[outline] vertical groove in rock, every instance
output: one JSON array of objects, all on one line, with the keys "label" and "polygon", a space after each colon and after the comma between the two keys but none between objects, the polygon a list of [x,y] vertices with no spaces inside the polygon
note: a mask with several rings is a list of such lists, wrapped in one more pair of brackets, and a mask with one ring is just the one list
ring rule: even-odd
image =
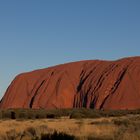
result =
[{"label": "vertical groove in rock", "polygon": [[46,80],[43,80],[37,89],[33,97],[32,97],[30,102],[29,107],[32,108],[34,103],[35,98],[37,95],[39,90],[42,86],[45,81]]},{"label": "vertical groove in rock", "polygon": [[106,100],[108,99],[108,97],[116,91],[121,83],[121,81],[122,81],[124,77],[126,72],[127,72],[128,67],[121,72],[120,73],[118,76],[118,78],[115,83],[114,85],[109,92],[110,92],[105,98],[102,103],[100,107],[100,109],[102,109]]}]

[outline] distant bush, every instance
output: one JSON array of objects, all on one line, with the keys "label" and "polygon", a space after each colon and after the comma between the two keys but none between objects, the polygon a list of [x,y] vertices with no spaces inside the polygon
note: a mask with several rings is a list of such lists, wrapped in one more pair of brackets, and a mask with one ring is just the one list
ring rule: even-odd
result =
[{"label": "distant bush", "polygon": [[73,140],[76,138],[73,136],[69,135],[62,132],[60,132],[60,133],[56,131],[52,134],[42,134],[41,136],[41,140]]},{"label": "distant bush", "polygon": [[28,119],[27,113],[25,112],[18,112],[20,113],[16,114],[16,119]]},{"label": "distant bush", "polygon": [[[12,115],[13,112],[9,110],[3,110],[1,113],[2,120],[3,119],[13,119],[13,113]],[[15,119],[15,118],[14,117],[14,119]]]},{"label": "distant bush", "polygon": [[47,114],[47,118],[52,119],[56,118],[55,114]]},{"label": "distant bush", "polygon": [[38,109],[14,109],[0,110],[0,119],[40,119],[49,118],[53,119],[54,118],[58,118],[66,116],[68,116],[72,119],[77,118],[77,119],[82,118],[91,118],[108,117],[115,117],[122,116],[130,114],[140,114],[140,110],[102,110],[88,109],[82,108],[80,109],[56,109],[50,110]]},{"label": "distant bush", "polygon": [[114,124],[119,126],[122,125],[126,126],[127,127],[130,123],[131,122],[127,119],[116,119],[112,120]]},{"label": "distant bush", "polygon": [[101,117],[100,113],[97,112],[97,111],[90,109],[86,109],[85,108],[81,109],[75,110],[71,113],[70,117],[71,119],[75,119],[78,118],[76,119],[85,118],[97,118]]},{"label": "distant bush", "polygon": [[90,125],[106,125],[110,123],[108,120],[103,120],[101,121],[96,121],[90,122]]},{"label": "distant bush", "polygon": [[77,112],[74,112],[70,115],[70,119],[78,119],[85,118],[85,115],[81,113]]},{"label": "distant bush", "polygon": [[97,136],[99,137],[93,136],[89,136],[85,139],[88,140],[114,140],[112,138],[108,136],[101,137]]}]

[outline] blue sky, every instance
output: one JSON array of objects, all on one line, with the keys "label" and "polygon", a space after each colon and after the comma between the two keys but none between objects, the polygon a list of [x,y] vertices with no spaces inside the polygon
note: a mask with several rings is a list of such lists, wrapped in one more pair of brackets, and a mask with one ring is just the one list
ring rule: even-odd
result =
[{"label": "blue sky", "polygon": [[36,69],[45,68],[57,64],[88,59],[103,59],[112,60],[130,56],[140,56],[140,0],[1,0],[0,3],[0,96],[1,98],[13,78],[19,73]]}]

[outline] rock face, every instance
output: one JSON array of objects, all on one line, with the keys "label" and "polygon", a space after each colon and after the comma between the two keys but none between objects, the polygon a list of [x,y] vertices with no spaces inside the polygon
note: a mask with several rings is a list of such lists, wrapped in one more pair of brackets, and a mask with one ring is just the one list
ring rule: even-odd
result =
[{"label": "rock face", "polygon": [[0,108],[6,109],[7,108],[43,108],[47,109],[58,108],[80,108],[82,107],[98,109],[136,109],[140,108],[140,57],[127,58],[115,61],[101,61],[97,60],[85,61],[70,63],[44,69],[38,70],[31,72],[21,74],[16,77],[11,84],[7,90],[0,104]]}]

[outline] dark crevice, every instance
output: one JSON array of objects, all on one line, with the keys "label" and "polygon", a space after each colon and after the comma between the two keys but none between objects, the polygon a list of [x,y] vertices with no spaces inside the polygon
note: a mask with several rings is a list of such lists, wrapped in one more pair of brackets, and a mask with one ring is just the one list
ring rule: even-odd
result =
[{"label": "dark crevice", "polygon": [[91,85],[84,96],[83,104],[82,107],[87,107],[87,103],[88,95],[91,89]]},{"label": "dark crevice", "polygon": [[94,93],[94,105],[95,105],[98,99],[99,94],[98,91],[101,87],[102,86],[104,81],[109,74],[114,71],[117,66],[118,68],[118,65],[112,64],[108,66],[102,73],[102,74],[96,84],[94,88],[91,93]]},{"label": "dark crevice", "polygon": [[[93,90],[92,88],[84,89],[83,86],[93,71],[93,70],[88,73],[87,72],[86,70],[82,70],[80,76],[80,81],[78,86],[77,87],[77,93],[79,93],[80,94],[76,94],[74,98],[74,107],[87,107],[88,97],[92,97],[90,99],[90,108],[96,108],[96,103],[97,103],[100,96],[99,90],[102,88],[105,81],[108,76],[110,76],[110,73],[114,72],[119,66],[119,64],[115,64],[113,63],[104,68],[104,69],[100,74],[97,78],[96,76],[96,81],[94,81],[94,86]],[[115,93],[115,92],[118,88],[124,77],[131,62],[128,65],[124,66],[125,67],[121,70],[116,78],[116,79],[112,85],[112,86],[108,92],[108,93],[103,99],[101,104],[99,104],[99,109],[102,109],[106,100],[107,100],[110,95],[111,94]],[[93,84],[90,83],[90,85],[93,85]],[[92,80],[91,82],[93,83]],[[89,95],[90,94],[92,95]]]},{"label": "dark crevice", "polygon": [[123,79],[127,71],[128,67],[125,69],[124,70],[124,71],[119,74],[118,78],[115,83],[113,87],[110,92],[111,93],[107,95],[104,100],[100,107],[100,109],[102,109],[106,101],[110,95],[111,94],[113,94],[118,88],[121,83],[121,82]]},{"label": "dark crevice", "polygon": [[81,74],[80,72],[80,77],[83,76],[84,72],[84,70],[82,70]]},{"label": "dark crevice", "polygon": [[[45,92],[46,95],[48,93],[47,90],[50,84],[51,78],[52,76],[53,78],[53,74],[54,75],[56,71],[55,70],[51,71],[53,70],[49,71],[50,74],[45,78],[46,80],[47,81],[43,81],[46,83],[44,88],[43,89],[42,93],[39,98],[40,101]],[[41,106],[40,108],[42,108]],[[43,106],[43,108],[44,108],[44,107]]]},{"label": "dark crevice", "polygon": [[40,85],[37,89],[34,95],[31,99],[29,106],[31,109],[33,106],[33,105],[35,98],[37,95],[39,90],[42,86],[45,81],[46,80],[43,80]]},{"label": "dark crevice", "polygon": [[78,96],[74,95],[74,99],[73,106],[74,109],[77,105],[77,98],[76,97]]},{"label": "dark crevice", "polygon": [[54,74],[54,70],[51,74],[52,77]]},{"label": "dark crevice", "polygon": [[111,72],[117,67],[113,64],[112,64],[108,66],[102,73],[98,81],[97,82],[97,83],[94,89],[94,93],[96,93],[101,86],[102,86],[103,82],[108,75],[109,73],[110,75],[110,71]]},{"label": "dark crevice", "polygon": [[125,74],[127,70],[127,67],[120,75],[118,79],[115,83],[112,91],[110,92],[113,93],[114,93],[120,84],[122,80],[123,79]]},{"label": "dark crevice", "polygon": [[63,75],[62,74],[58,80],[57,80],[55,88],[56,94],[57,96],[59,91],[60,87],[59,89],[60,85]]},{"label": "dark crevice", "polygon": [[49,77],[47,81],[46,87],[45,87],[43,92],[44,94],[46,90],[47,90],[51,80],[51,78],[54,74],[54,70]]},{"label": "dark crevice", "polygon": [[[81,77],[79,85],[77,87],[77,93],[80,91],[83,85],[88,78],[90,76],[93,71],[92,69],[89,73],[89,74],[86,75],[84,79],[83,76],[84,78],[84,75]],[[83,74],[83,71],[82,72]]]},{"label": "dark crevice", "polygon": [[90,108],[94,109],[95,108],[96,98],[94,98],[92,102],[90,104]]},{"label": "dark crevice", "polygon": [[[114,71],[117,66],[118,68],[118,65],[112,64],[110,65],[103,71],[101,76],[99,78],[96,84],[94,89],[93,89],[91,93],[94,93],[94,101],[93,99],[91,106],[93,109],[93,105],[92,104],[94,104],[94,106],[95,106],[98,99],[99,94],[98,91],[101,87],[102,86],[104,81],[106,78],[106,76],[107,78],[109,74]],[[115,88],[111,89],[112,90]]]},{"label": "dark crevice", "polygon": [[84,96],[83,103],[82,107],[85,107],[86,109],[87,105],[87,101],[88,97],[87,99],[87,94]]},{"label": "dark crevice", "polygon": [[[31,91],[28,92],[28,96],[27,96],[27,99],[25,101],[23,105],[23,107],[26,107],[28,103],[29,104],[28,106],[30,107],[31,101],[30,102],[27,102],[29,100],[29,97],[33,95],[33,97],[36,90],[36,87],[38,87],[39,86],[39,83],[37,79],[36,82],[34,83],[33,88],[31,89]],[[44,74],[44,73],[41,74],[39,78],[39,81],[41,81],[48,78]],[[50,73],[50,70],[48,70],[47,72]],[[27,84],[27,87],[29,84]],[[32,100],[32,99],[31,100]]]},{"label": "dark crevice", "polygon": [[[81,94],[84,99],[82,103],[82,106],[86,106],[87,104],[86,96],[87,97],[90,91],[90,93],[97,93],[98,89],[102,86],[103,82],[110,72],[111,70],[112,72],[115,68],[115,66],[116,65],[112,64],[110,65],[103,71],[96,84],[94,89],[93,90],[92,92],[90,87],[87,92],[83,94],[83,92],[81,92],[79,96],[80,96],[80,100],[81,98]],[[89,77],[97,67],[94,67],[93,71],[92,69],[86,76],[86,70],[85,73],[83,69],[80,75],[81,76],[79,85],[77,87],[77,92],[78,94],[81,90],[83,85]],[[78,101],[75,99],[79,99],[77,98],[79,97],[75,96],[74,103],[74,105],[76,105]],[[94,102],[94,104],[96,104],[97,98]],[[96,99],[97,97],[99,95],[96,95]]]}]

